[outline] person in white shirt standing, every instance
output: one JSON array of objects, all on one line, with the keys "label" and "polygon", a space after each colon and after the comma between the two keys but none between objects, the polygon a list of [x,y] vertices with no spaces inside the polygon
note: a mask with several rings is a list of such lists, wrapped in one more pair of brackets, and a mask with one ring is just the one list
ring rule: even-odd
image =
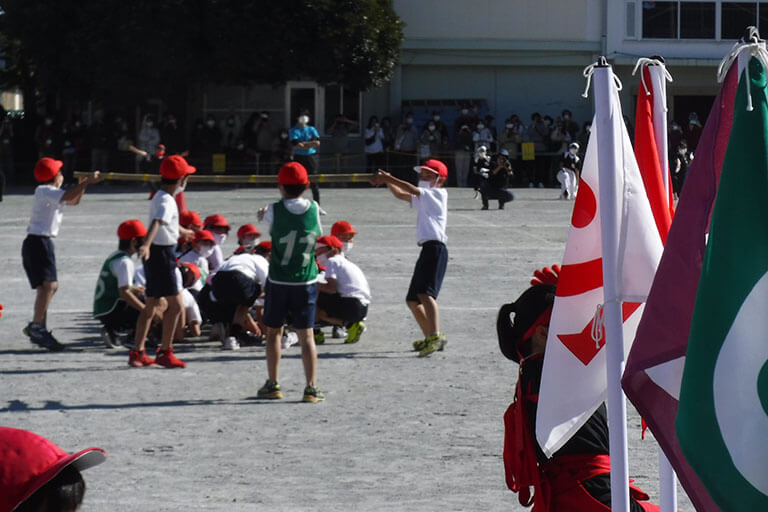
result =
[{"label": "person in white shirt standing", "polygon": [[422,358],[444,348],[446,343],[446,337],[439,329],[439,313],[437,299],[446,270],[448,257],[446,229],[447,219],[447,191],[442,187],[448,175],[447,166],[439,160],[431,159],[413,169],[419,173],[419,183],[418,187],[397,178],[380,169],[371,181],[375,185],[385,184],[395,197],[409,203],[417,212],[417,240],[422,252],[417,261],[406,298],[406,302],[425,337],[412,344]]},{"label": "person in white shirt standing", "polygon": [[53,238],[57,237],[62,220],[64,205],[78,205],[88,185],[102,181],[98,171],[85,178],[81,178],[78,185],[67,191],[61,189],[64,180],[61,170],[64,162],[45,157],[37,162],[34,169],[34,176],[39,185],[35,190],[33,209],[27,230],[28,234],[22,245],[22,262],[31,287],[36,291],[33,319],[23,330],[31,342],[51,351],[61,351],[66,347],[57,341],[47,327],[47,310],[58,286]]},{"label": "person in white shirt standing", "polygon": [[[318,287],[318,296],[316,310],[316,320],[324,321],[335,326],[344,326],[348,329],[345,343],[357,343],[366,327],[363,321],[366,317],[371,299],[370,288],[364,274],[360,268],[352,262],[346,259],[343,253],[343,243],[335,236],[329,235],[317,238],[315,253],[318,264],[325,268],[324,275],[325,283],[319,282]],[[321,343],[325,341],[323,331],[315,331],[315,343]]]}]

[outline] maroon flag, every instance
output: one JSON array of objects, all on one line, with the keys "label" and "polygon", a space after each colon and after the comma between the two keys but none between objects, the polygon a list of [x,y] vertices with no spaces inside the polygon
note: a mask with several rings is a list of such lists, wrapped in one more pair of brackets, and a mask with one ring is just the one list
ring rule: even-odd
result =
[{"label": "maroon flag", "polygon": [[726,77],[705,126],[669,232],[667,241],[626,366],[622,383],[627,396],[644,419],[675,470],[679,480],[697,511],[719,511],[707,491],[682,454],[675,432],[675,420],[678,408],[679,391],[691,322],[713,206],[732,123],[737,83],[737,66],[733,66]]}]

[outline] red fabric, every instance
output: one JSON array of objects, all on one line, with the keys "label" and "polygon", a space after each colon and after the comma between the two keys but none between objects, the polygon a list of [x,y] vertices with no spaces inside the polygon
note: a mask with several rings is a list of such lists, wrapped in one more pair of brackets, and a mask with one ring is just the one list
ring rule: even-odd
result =
[{"label": "red fabric", "polygon": [[549,325],[551,317],[553,307],[549,306],[536,320],[521,337],[521,340],[526,340],[532,337],[535,332],[537,327],[544,325]]},{"label": "red fabric", "polygon": [[186,204],[184,191],[182,190],[175,195],[175,199],[179,213],[182,214],[187,212],[187,208]]}]

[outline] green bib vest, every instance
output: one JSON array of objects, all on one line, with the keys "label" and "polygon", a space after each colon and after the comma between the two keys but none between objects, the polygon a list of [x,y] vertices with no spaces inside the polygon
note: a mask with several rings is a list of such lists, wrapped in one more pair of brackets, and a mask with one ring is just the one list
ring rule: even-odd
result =
[{"label": "green bib vest", "polygon": [[130,257],[124,252],[120,251],[109,257],[104,263],[100,271],[94,296],[93,311],[93,316],[97,317],[105,315],[111,312],[119,299],[119,293],[117,277],[112,272],[110,267],[113,261],[123,258]]},{"label": "green bib vest", "polygon": [[318,220],[318,205],[312,201],[308,210],[302,214],[298,215],[291,213],[281,201],[273,204],[273,220],[270,232],[272,243],[269,271],[269,280],[275,283],[290,284],[314,283],[318,274],[318,270],[315,260],[315,243],[321,232]]}]

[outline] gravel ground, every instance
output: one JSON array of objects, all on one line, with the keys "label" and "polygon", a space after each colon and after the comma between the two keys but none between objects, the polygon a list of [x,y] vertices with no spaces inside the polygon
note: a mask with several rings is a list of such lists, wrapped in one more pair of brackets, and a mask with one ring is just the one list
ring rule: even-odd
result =
[{"label": "gravel ground", "polygon": [[[328,400],[316,405],[300,403],[304,383],[299,348],[284,351],[280,379],[286,398],[278,402],[255,401],[256,392],[266,377],[265,351],[257,346],[234,352],[222,352],[218,342],[184,343],[176,353],[189,364],[186,370],[129,369],[126,349],[106,349],[99,339],[99,326],[90,316],[94,284],[103,259],[117,246],[115,229],[123,219],[148,217],[146,190],[100,185],[88,192],[79,206],[67,208],[56,245],[60,287],[49,311],[49,326],[69,350],[56,354],[39,351],[20,332],[31,316],[34,297],[21,266],[20,249],[32,204],[31,188],[6,196],[0,204],[0,301],[6,308],[0,323],[0,424],[37,431],[70,452],[95,445],[108,451],[108,462],[85,472],[88,490],[82,511],[235,511],[524,510],[505,486],[502,456],[503,413],[512,398],[518,367],[501,356],[494,333],[497,307],[519,296],[534,269],[561,261],[572,202],[556,201],[556,190],[515,190],[516,200],[504,210],[482,211],[471,190],[449,190],[449,266],[439,302],[448,344],[446,350],[422,359],[408,349],[419,333],[403,301],[417,252],[414,215],[407,206],[382,189],[323,189],[324,231],[336,220],[348,219],[359,232],[351,257],[366,273],[374,295],[362,341],[352,346],[330,338],[319,350],[319,383]],[[257,208],[277,198],[277,189],[261,188],[197,191],[187,193],[188,206],[203,215],[223,213],[233,226],[254,221]],[[658,502],[657,447],[651,435],[641,442],[639,416],[629,405],[630,476]],[[694,510],[680,488],[679,509]],[[235,248],[235,239],[224,243],[227,254]]]}]

